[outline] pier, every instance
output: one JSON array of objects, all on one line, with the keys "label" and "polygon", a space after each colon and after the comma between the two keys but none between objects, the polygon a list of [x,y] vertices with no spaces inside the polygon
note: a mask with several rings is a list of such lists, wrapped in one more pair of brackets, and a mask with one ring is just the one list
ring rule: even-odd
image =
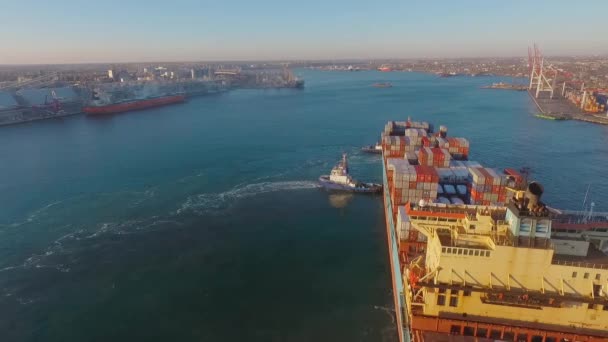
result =
[{"label": "pier", "polygon": [[509,90],[522,91],[526,91],[528,87],[526,86],[528,85],[516,84],[511,84],[505,83],[499,82],[501,83],[495,83],[491,85],[480,87],[483,89],[494,89]]},{"label": "pier", "polygon": [[540,118],[555,120],[575,120],[598,124],[608,125],[608,116],[604,115],[598,115],[585,113],[581,109],[576,107],[575,105],[559,95],[555,95],[554,98],[550,98],[547,94],[540,94],[537,99],[533,91],[529,89],[528,93],[538,109],[540,114],[536,116]]},{"label": "pier", "polygon": [[577,120],[592,123],[608,125],[608,117],[605,113],[599,114],[598,105],[594,110],[585,108],[585,103],[587,92],[582,84],[580,91],[584,91],[580,107],[576,101],[569,100],[565,97],[566,91],[566,82],[562,83],[561,91],[556,91],[556,84],[560,71],[551,66],[545,66],[545,61],[536,44],[533,49],[529,47],[530,82],[528,88],[528,93],[536,105],[540,113],[536,115],[537,117],[551,120]]}]

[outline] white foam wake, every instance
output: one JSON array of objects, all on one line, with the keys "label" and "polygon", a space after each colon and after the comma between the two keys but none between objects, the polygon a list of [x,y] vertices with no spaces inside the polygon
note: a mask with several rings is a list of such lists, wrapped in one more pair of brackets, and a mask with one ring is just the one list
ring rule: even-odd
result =
[{"label": "white foam wake", "polygon": [[319,183],[311,181],[283,181],[281,182],[265,182],[243,185],[239,185],[228,191],[220,193],[206,193],[188,197],[176,212],[176,214],[181,214],[187,212],[193,212],[199,214],[207,214],[215,211],[219,211],[228,208],[236,202],[241,199],[272,192],[310,189],[319,188]]}]

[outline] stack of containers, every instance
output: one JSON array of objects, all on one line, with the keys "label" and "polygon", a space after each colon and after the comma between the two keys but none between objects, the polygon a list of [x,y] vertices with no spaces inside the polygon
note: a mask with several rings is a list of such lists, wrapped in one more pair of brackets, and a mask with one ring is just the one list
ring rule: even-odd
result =
[{"label": "stack of containers", "polygon": [[385,125],[385,126],[384,130],[382,134],[384,136],[388,136],[392,134],[394,129],[394,122],[390,121]]},{"label": "stack of containers", "polygon": [[422,129],[428,132],[431,131],[431,125],[427,122],[415,122],[409,121],[406,123],[409,123],[409,127],[413,128],[417,128]]},{"label": "stack of containers", "polygon": [[480,205],[491,205],[495,204],[500,205],[504,205],[506,198],[506,177],[497,173],[495,170],[489,168],[477,167],[470,167],[469,170],[471,184],[470,185],[470,203]]},{"label": "stack of containers", "polygon": [[381,134],[384,136],[393,135],[395,136],[404,135],[406,129],[413,129],[420,130],[424,131],[425,136],[431,129],[432,131],[432,126],[426,122],[397,121],[390,121],[385,125],[384,132]]},{"label": "stack of containers", "polygon": [[462,161],[461,164],[468,168],[475,167],[475,168],[479,168],[484,167],[481,164],[475,161]]},{"label": "stack of containers", "polygon": [[408,202],[416,203],[421,199],[433,201],[437,197],[438,185],[438,174],[433,167],[417,165],[409,165],[406,159],[390,158],[387,161],[387,169],[388,171],[387,178],[390,178],[389,184],[389,188],[391,200],[393,206],[392,211],[395,217],[397,213],[397,207]]},{"label": "stack of containers", "polygon": [[459,159],[467,159],[469,154],[469,141],[464,138],[460,138],[450,137],[445,139],[449,145],[448,149],[450,153],[454,158]]},{"label": "stack of containers", "polygon": [[421,145],[424,147],[431,147],[431,141],[427,136],[423,136],[421,139]]},{"label": "stack of containers", "polygon": [[408,151],[406,152],[405,153],[404,158],[407,159],[410,165],[418,165],[418,157],[415,151]]},{"label": "stack of containers", "polygon": [[405,136],[410,137],[415,146],[422,146],[422,138],[427,136],[427,132],[423,129],[415,128],[406,128],[404,134]]},{"label": "stack of containers", "polygon": [[469,175],[468,168],[463,166],[461,167],[451,167],[452,172],[454,176],[453,181],[454,184],[464,184],[468,183],[469,177]]},{"label": "stack of containers", "polygon": [[416,174],[416,182],[410,185],[415,185],[415,190],[410,190],[410,197],[410,201],[417,201],[421,199],[430,200],[434,200],[437,196],[437,191],[438,187],[439,177],[435,168],[433,167],[421,165],[416,165],[412,167],[414,167]]},{"label": "stack of containers", "polygon": [[439,179],[439,183],[448,184],[454,183],[455,181],[455,175],[452,168],[439,168],[435,171],[437,171]]},{"label": "stack of containers", "polygon": [[447,149],[436,148],[422,147],[418,152],[418,161],[420,165],[432,166],[442,168],[448,168],[450,165],[451,156]]},{"label": "stack of containers", "polygon": [[412,228],[411,223],[409,217],[406,212],[405,206],[400,206],[398,210],[397,219],[397,233],[399,244],[403,241],[418,242],[422,242],[426,241],[426,236],[420,233],[414,228]]},{"label": "stack of containers", "polygon": [[389,188],[391,201],[393,206],[392,211],[393,216],[396,215],[398,206],[406,203],[409,199],[410,194],[409,193],[410,184],[416,181],[416,177],[415,168],[408,163],[405,159],[391,158],[387,160],[387,168],[391,180],[389,180]]},{"label": "stack of containers", "polygon": [[440,137],[435,137],[435,140],[437,144],[437,147],[442,148],[447,148],[449,151],[450,146],[448,140],[444,138]]},{"label": "stack of containers", "polygon": [[403,158],[406,152],[414,152],[416,145],[413,143],[411,138],[406,136],[384,136],[382,143],[383,152],[387,157],[391,158],[398,157]]}]

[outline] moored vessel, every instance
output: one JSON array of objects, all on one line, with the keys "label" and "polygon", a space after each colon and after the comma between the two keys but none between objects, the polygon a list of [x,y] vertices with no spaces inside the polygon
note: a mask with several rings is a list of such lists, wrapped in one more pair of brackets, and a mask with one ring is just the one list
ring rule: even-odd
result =
[{"label": "moored vessel", "polygon": [[112,114],[157,107],[171,104],[180,103],[185,101],[185,95],[179,94],[170,95],[154,97],[143,99],[136,99],[113,103],[102,103],[93,101],[91,105],[83,107],[84,112],[91,115],[108,114]]},{"label": "moored vessel", "polygon": [[319,177],[319,182],[321,186],[328,190],[353,192],[362,193],[378,193],[382,191],[382,185],[374,183],[366,183],[353,180],[349,173],[347,158],[347,154],[343,154],[342,160],[332,169],[330,175],[323,175]]}]

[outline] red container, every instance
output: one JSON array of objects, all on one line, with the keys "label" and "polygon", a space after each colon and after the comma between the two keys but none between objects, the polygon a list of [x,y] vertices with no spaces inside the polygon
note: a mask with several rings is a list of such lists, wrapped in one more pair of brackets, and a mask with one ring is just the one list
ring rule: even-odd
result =
[{"label": "red container", "polygon": [[431,146],[430,145],[430,141],[428,137],[423,136],[421,139],[422,145],[422,146],[427,147]]}]

